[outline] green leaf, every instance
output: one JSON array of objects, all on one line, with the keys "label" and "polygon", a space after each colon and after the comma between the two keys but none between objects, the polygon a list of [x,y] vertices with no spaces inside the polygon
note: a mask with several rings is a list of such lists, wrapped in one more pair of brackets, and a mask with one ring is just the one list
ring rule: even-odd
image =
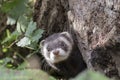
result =
[{"label": "green leaf", "polygon": [[0,60],[0,64],[3,64],[5,62],[2,60]]},{"label": "green leaf", "polygon": [[109,79],[103,75],[101,73],[87,70],[88,71],[86,71],[81,74],[80,74],[75,78],[69,80],[111,80]]},{"label": "green leaf", "polygon": [[2,11],[8,14],[10,15],[8,16],[12,16],[11,17],[16,19],[25,12],[27,8],[26,5],[28,1],[29,0],[8,0],[10,1],[6,1],[6,3],[4,3],[2,7]]},{"label": "green leaf", "polygon": [[32,42],[38,42],[38,40],[42,37],[42,33],[45,31],[41,29],[39,29],[35,31],[32,36]]},{"label": "green leaf", "polygon": [[20,16],[17,22],[17,30],[21,35],[23,31],[24,33],[28,25],[28,21],[26,17],[24,16]]},{"label": "green leaf", "polygon": [[7,37],[10,37],[11,34],[9,30],[7,28],[6,33],[7,33]]},{"label": "green leaf", "polygon": [[0,70],[0,73],[2,73],[0,76],[0,80],[55,80],[55,79],[49,76],[45,73],[42,71],[35,69],[37,70],[33,69],[35,70],[28,69],[22,70],[16,70],[6,69],[4,68]]},{"label": "green leaf", "polygon": [[21,25],[18,21],[17,24],[17,28],[16,29],[21,35],[22,33],[22,28],[21,30],[22,25],[22,23]]},{"label": "green leaf", "polygon": [[37,50],[38,46],[38,43],[36,42],[31,42],[31,44],[27,46],[26,47],[32,50]]},{"label": "green leaf", "polygon": [[28,26],[26,31],[25,36],[30,37],[31,37],[31,36],[33,32],[36,28],[36,22],[31,21]]},{"label": "green leaf", "polygon": [[38,48],[38,42],[39,40],[42,36],[43,30],[39,29],[37,30],[33,30],[35,31],[29,34],[31,34],[30,41],[31,39],[31,44],[27,46],[26,47],[33,50],[37,50]]},{"label": "green leaf", "polygon": [[19,65],[17,69],[25,69],[27,65],[27,61],[25,61],[20,65]]},{"label": "green leaf", "polygon": [[16,22],[16,20],[10,17],[7,17],[7,25],[14,25]]},{"label": "green leaf", "polygon": [[17,46],[24,47],[31,44],[31,40],[27,37],[22,38],[17,44],[16,42]]},{"label": "green leaf", "polygon": [[18,22],[22,25],[21,28],[21,29],[24,33],[28,25],[28,21],[27,17],[23,16],[20,16]]},{"label": "green leaf", "polygon": [[20,34],[16,31],[14,31],[11,35],[10,34],[8,38],[8,36],[0,43],[3,44],[7,42],[10,42],[17,39],[17,38]]},{"label": "green leaf", "polygon": [[3,59],[2,60],[3,64],[2,65],[3,68],[6,64],[7,65],[8,62],[12,61],[12,58],[7,57]]}]

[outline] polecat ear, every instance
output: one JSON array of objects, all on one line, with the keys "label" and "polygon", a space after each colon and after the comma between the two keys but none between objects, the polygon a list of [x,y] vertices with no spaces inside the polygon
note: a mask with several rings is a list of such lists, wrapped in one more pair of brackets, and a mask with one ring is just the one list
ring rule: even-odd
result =
[{"label": "polecat ear", "polygon": [[61,35],[64,35],[69,36],[71,35],[67,32],[62,32]]},{"label": "polecat ear", "polygon": [[40,47],[42,47],[44,44],[45,40],[42,40],[40,43]]},{"label": "polecat ear", "polygon": [[74,44],[72,37],[72,36],[69,32],[65,31],[67,32],[62,32],[61,35],[66,38],[72,43],[70,44]]}]

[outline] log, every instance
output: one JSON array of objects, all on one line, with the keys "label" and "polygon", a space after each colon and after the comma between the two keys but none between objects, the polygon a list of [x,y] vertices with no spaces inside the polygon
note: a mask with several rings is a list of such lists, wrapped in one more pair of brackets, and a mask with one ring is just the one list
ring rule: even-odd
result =
[{"label": "log", "polygon": [[91,69],[103,73],[107,76],[113,78],[120,79],[120,1],[118,0],[37,0],[35,5],[34,20],[37,24],[38,27],[45,30],[44,37],[44,38],[54,33],[58,32],[67,31],[73,34],[75,36],[73,37],[76,41],[77,45],[78,46],[87,65],[88,69]]}]

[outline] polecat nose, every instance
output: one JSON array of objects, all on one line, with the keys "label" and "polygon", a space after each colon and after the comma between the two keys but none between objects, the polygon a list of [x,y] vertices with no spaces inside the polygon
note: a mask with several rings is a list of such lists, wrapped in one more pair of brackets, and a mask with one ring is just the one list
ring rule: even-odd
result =
[{"label": "polecat nose", "polygon": [[57,56],[59,55],[59,51],[57,50],[58,51],[54,51],[53,54]]}]

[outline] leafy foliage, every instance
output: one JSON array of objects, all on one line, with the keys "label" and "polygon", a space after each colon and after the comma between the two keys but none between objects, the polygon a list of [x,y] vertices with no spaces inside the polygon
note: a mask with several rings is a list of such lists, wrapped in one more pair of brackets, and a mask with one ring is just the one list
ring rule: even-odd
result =
[{"label": "leafy foliage", "polygon": [[[1,9],[1,10],[4,14],[5,12],[7,16],[7,20],[6,24],[8,25],[12,25],[9,27],[16,26],[14,27],[17,28],[12,30],[9,28],[10,29],[5,29],[4,36],[3,35],[1,42],[0,40],[0,44],[2,44],[2,52],[6,54],[3,54],[7,56],[5,57],[8,58],[14,59],[11,57],[19,55],[20,58],[21,56],[24,61],[24,56],[23,58],[20,52],[19,54],[19,48],[21,47],[26,48],[30,48],[28,49],[32,52],[28,54],[32,54],[38,51],[39,50],[39,46],[38,44],[39,40],[42,36],[43,30],[37,28],[35,21],[34,23],[32,19],[33,8],[31,6],[30,2],[34,2],[31,0],[2,0],[4,1],[0,1]],[[16,47],[13,47],[13,45],[17,45],[17,51],[15,51],[15,49]],[[8,61],[7,63],[9,64],[6,64],[10,66],[10,62],[15,62],[13,61]],[[3,62],[5,63],[4,60],[3,58]]]},{"label": "leafy foliage", "polygon": [[[3,80],[44,80],[42,79],[47,80],[55,80],[55,79],[49,76],[43,72],[39,70],[32,70],[28,69],[24,70],[12,70],[3,68],[0,73],[3,73],[0,75],[0,79]],[[7,77],[8,76],[10,77]]]},{"label": "leafy foliage", "polygon": [[7,37],[6,35],[5,39],[0,43],[2,44],[7,43],[9,45],[7,42],[11,43],[15,40],[17,39],[17,38],[20,34],[16,31],[15,31],[11,34],[9,30],[6,30]]},{"label": "leafy foliage", "polygon": [[[31,22],[29,23],[24,35],[25,35],[17,44],[17,46],[30,48],[31,49],[36,49],[37,44],[39,40],[42,36],[41,34],[43,33],[43,30],[39,29],[36,30],[36,23],[35,22]],[[19,31],[21,32],[20,29]],[[33,44],[34,43],[36,44]]]},{"label": "leafy foliage", "polygon": [[7,23],[7,25],[14,25],[16,21],[12,18],[8,16]]},{"label": "leafy foliage", "polygon": [[[22,80],[44,80],[42,79],[47,80],[56,80],[54,78],[49,76],[45,73],[39,70],[36,70],[32,69],[34,70],[29,69],[21,70],[12,70],[8,69],[10,70],[6,69],[3,68],[1,71],[2,74],[0,76],[1,79],[4,80],[19,80],[17,79]],[[101,74],[97,72],[89,71],[85,71],[85,72],[79,75],[78,77],[71,79],[69,80],[111,80],[107,78]],[[10,77],[5,77],[8,76]]]},{"label": "leafy foliage", "polygon": [[[7,30],[6,34],[8,34],[10,35],[6,37],[2,42],[2,44],[6,44],[5,43],[9,45],[14,44],[12,43],[17,42],[17,46],[21,47],[25,47],[36,50],[38,48],[38,44],[37,46],[39,40],[42,36],[43,30],[39,29],[37,29],[36,24],[37,23],[33,22],[31,17],[32,17],[32,9],[29,8],[31,7],[27,4],[29,0],[12,0],[4,2],[3,6],[2,7],[2,11],[8,14],[7,25],[12,25],[16,23],[16,30],[13,32],[11,34],[9,30]],[[23,36],[20,40],[19,36],[20,37]],[[28,13],[29,11],[29,15]],[[30,14],[31,16],[29,16]],[[12,44],[9,44],[10,43]]]},{"label": "leafy foliage", "polygon": [[25,4],[29,1],[27,0],[8,0],[10,1],[6,1],[6,3],[4,3],[2,7],[2,11],[6,13],[12,17],[16,19],[23,14],[24,14],[27,9],[27,6]]},{"label": "leafy foliage", "polygon": [[70,80],[111,80],[109,79],[103,75],[98,72],[90,71],[86,71],[84,72],[76,77],[76,78]]},{"label": "leafy foliage", "polygon": [[0,59],[0,63],[1,67],[6,67],[4,66],[8,67],[12,67],[12,65],[7,63],[13,60],[12,59],[7,57],[5,58],[1,60]]}]

